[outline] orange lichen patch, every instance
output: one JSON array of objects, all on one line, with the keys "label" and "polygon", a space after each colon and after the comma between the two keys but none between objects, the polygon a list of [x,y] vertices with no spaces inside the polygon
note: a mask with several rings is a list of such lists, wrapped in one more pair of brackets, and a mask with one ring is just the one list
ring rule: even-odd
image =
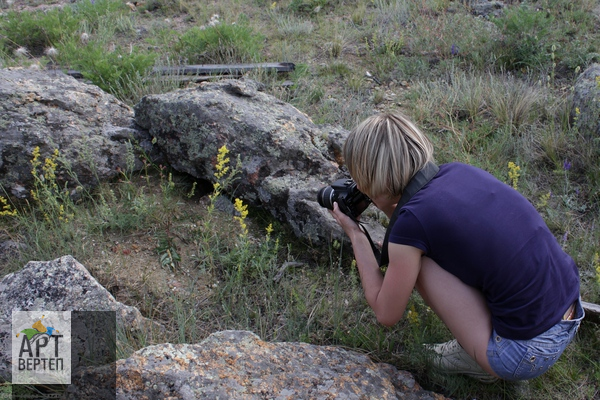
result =
[{"label": "orange lichen patch", "polygon": [[178,363],[181,367],[186,368],[189,366],[189,361],[187,357],[184,359],[181,357],[174,357],[173,360],[174,362]]},{"label": "orange lichen patch", "polygon": [[290,121],[289,121],[284,124],[283,123],[283,127],[287,132],[295,131],[296,129],[295,125]]},{"label": "orange lichen patch", "polygon": [[126,368],[128,369],[119,368],[119,363],[122,368],[127,361],[125,360],[120,360],[117,365],[118,365],[117,370],[116,385],[117,389],[126,392],[130,392],[144,389],[144,385],[142,375],[142,369],[138,369]]}]

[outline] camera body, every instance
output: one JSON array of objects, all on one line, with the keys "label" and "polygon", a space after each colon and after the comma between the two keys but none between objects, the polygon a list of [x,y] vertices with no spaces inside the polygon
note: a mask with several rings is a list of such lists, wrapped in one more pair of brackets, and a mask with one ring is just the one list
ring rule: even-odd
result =
[{"label": "camera body", "polygon": [[354,219],[355,219],[368,207],[371,202],[368,196],[358,190],[355,182],[351,179],[338,179],[329,186],[320,189],[317,195],[317,200],[322,207],[332,210],[334,202],[337,202],[340,210],[345,214]]}]

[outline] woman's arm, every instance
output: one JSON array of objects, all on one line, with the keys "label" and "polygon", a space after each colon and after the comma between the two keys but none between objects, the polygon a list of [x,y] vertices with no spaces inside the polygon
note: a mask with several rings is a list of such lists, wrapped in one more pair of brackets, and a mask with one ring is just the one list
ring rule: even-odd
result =
[{"label": "woman's arm", "polygon": [[379,322],[384,325],[389,326],[393,325],[401,319],[419,274],[422,251],[414,247],[395,244],[390,244],[388,248],[390,261],[384,278],[367,237],[356,222],[341,212],[335,202],[332,214],[351,240],[363,288],[367,302],[374,311]]},{"label": "woman's arm", "polygon": [[390,261],[388,265],[382,286],[377,297],[377,306],[380,310],[376,312],[378,321],[387,326],[393,325],[399,321],[403,315],[411,294],[415,286],[421,267],[422,250],[411,246],[390,243],[388,247],[389,257]]}]

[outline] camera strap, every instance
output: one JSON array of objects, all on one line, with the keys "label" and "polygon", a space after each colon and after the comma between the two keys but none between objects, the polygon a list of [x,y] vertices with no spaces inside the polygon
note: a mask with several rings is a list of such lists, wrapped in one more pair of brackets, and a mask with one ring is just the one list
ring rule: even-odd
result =
[{"label": "camera strap", "polygon": [[389,264],[388,245],[389,237],[392,229],[395,223],[401,208],[423,187],[438,173],[439,168],[434,162],[428,162],[423,168],[416,173],[405,188],[397,205],[389,221],[381,251],[376,248],[368,234],[367,235],[372,248],[375,255],[378,260],[379,266],[383,266]]}]

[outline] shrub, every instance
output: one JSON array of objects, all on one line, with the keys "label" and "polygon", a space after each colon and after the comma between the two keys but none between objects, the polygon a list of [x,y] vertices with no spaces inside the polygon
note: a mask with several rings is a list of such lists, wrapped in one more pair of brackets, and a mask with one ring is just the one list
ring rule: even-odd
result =
[{"label": "shrub", "polygon": [[149,69],[154,65],[157,55],[152,53],[143,53],[134,47],[126,50],[117,46],[113,51],[107,51],[102,44],[91,42],[81,48],[74,42],[70,42],[63,47],[61,61],[73,68],[79,69],[85,78],[91,81],[97,86],[121,99],[127,98],[128,89],[133,82],[139,82],[146,76]]},{"label": "shrub", "polygon": [[509,8],[504,18],[494,18],[492,20],[500,30],[504,37],[498,56],[498,60],[502,66],[509,70],[514,70],[526,68],[531,68],[535,70],[544,70],[550,63],[550,53],[548,50],[549,43],[548,42],[549,27],[554,22],[554,18],[551,14],[531,9],[525,6],[514,8]]},{"label": "shrub", "polygon": [[253,62],[260,59],[260,53],[263,47],[263,39],[262,35],[256,34],[251,27],[244,25],[235,25],[222,23],[203,29],[196,27],[192,28],[182,35],[176,47],[179,56],[189,63],[218,63]]},{"label": "shrub", "polygon": [[79,24],[70,7],[66,7],[62,9],[53,9],[45,13],[40,12],[28,13],[9,12],[0,22],[0,29],[3,33],[0,39],[4,46],[11,50],[14,50],[20,47],[26,48],[31,55],[36,56],[42,56],[46,47],[55,46],[65,37],[71,32],[75,31]]}]

